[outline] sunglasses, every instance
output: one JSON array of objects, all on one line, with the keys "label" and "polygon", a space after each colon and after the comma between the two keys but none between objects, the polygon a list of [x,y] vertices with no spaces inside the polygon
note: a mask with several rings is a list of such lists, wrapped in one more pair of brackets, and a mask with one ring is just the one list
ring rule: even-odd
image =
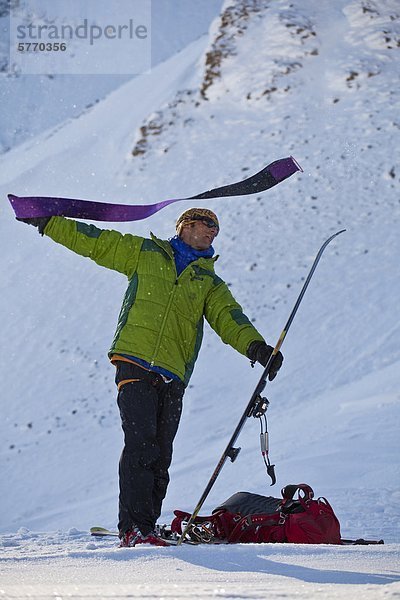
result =
[{"label": "sunglasses", "polygon": [[204,216],[194,216],[190,218],[193,221],[200,221],[209,228],[213,228],[217,229],[217,233],[219,230],[219,226],[216,224],[214,220],[208,217]]}]

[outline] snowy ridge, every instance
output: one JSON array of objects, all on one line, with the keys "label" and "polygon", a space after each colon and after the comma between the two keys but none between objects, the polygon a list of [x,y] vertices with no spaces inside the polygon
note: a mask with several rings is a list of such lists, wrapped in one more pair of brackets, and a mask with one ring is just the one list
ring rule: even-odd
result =
[{"label": "snowy ridge", "polygon": [[[249,3],[244,0],[240,2],[226,2],[215,39],[206,55],[206,67],[201,92],[202,97],[209,100],[219,98],[224,94],[229,94],[231,101],[243,103],[256,102],[270,99],[271,93],[280,96],[288,92],[291,86],[286,76],[300,69],[307,56],[314,56],[318,54],[312,22],[300,8],[287,7],[287,3],[281,2],[274,6],[269,1],[261,0]],[[238,73],[236,58],[239,53],[243,59],[239,62],[243,66]],[[262,44],[262,40],[268,40],[269,44]],[[256,52],[258,60],[253,60]]]},{"label": "snowy ridge", "polygon": [[[210,39],[200,39],[144,77],[127,83],[81,116],[26,142],[0,158],[0,188],[4,202],[0,217],[2,348],[0,364],[2,385],[1,467],[9,488],[1,498],[0,526],[8,583],[12,582],[14,559],[31,557],[25,583],[43,560],[37,576],[48,577],[54,560],[67,574],[62,584],[68,587],[86,563],[102,582],[101,568],[117,584],[114,567],[137,594],[161,594],[160,581],[148,582],[156,571],[170,579],[163,592],[178,595],[175,584],[182,581],[182,597],[208,596],[255,598],[283,594],[309,597],[313,592],[323,598],[352,597],[361,590],[366,599],[398,595],[399,489],[399,326],[398,322],[399,176],[394,149],[398,146],[399,112],[398,10],[395,2],[340,1],[331,4],[305,0],[290,8],[280,0],[274,3],[260,2],[238,35],[235,22],[224,31],[235,47],[220,63],[220,74],[201,96],[208,52],[215,48],[221,20],[214,21]],[[14,219],[5,193],[56,195],[122,202],[141,203],[194,194],[251,175],[270,161],[292,153],[305,170],[259,197],[214,200],[204,204],[218,213],[222,230],[214,245],[220,256],[216,268],[270,344],[277,340],[321,242],[338,229],[347,229],[325,252],[283,348],[286,363],[276,380],[267,387],[271,461],[276,464],[277,485],[270,489],[258,449],[259,423],[248,421],[238,443],[243,448],[235,464],[226,464],[203,510],[207,512],[238,490],[279,496],[279,489],[288,483],[309,482],[317,496],[327,496],[340,520],[344,537],[384,538],[388,545],[382,548],[271,547],[201,548],[196,556],[187,549],[126,553],[105,542],[94,542],[83,533],[92,525],[115,527],[117,503],[117,466],[121,443],[112,368],[106,358],[126,284],[123,278],[70,253]],[[184,414],[176,441],[170,486],[162,518],[169,522],[174,508],[193,509],[256,383],[259,371],[250,369],[248,361],[220,343],[209,329],[185,401]],[[170,207],[146,221],[116,226],[146,236],[150,229],[163,238],[172,235],[179,208]],[[148,135],[144,153],[131,156],[143,126],[153,120],[162,125],[156,135]],[[188,588],[190,579],[197,581],[195,591]],[[286,66],[299,64],[285,74]]]}]

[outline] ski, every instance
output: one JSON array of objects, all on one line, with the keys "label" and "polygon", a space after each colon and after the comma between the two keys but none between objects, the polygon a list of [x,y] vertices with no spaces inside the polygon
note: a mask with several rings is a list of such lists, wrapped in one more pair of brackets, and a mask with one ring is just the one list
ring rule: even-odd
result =
[{"label": "ski", "polygon": [[58,216],[87,219],[98,221],[108,221],[117,222],[142,220],[152,215],[170,204],[185,200],[204,200],[221,197],[249,195],[262,192],[278,184],[302,169],[296,160],[291,156],[274,161],[255,174],[243,180],[220,187],[216,187],[196,195],[188,197],[171,199],[148,205],[138,205],[116,204],[87,200],[68,198],[34,196],[20,197],[8,193],[8,197],[17,218],[28,218]]},{"label": "ski", "polygon": [[344,545],[380,545],[384,544],[384,540],[383,539],[377,540],[366,540],[362,538],[359,538],[355,540],[347,539],[343,539],[342,537],[341,542]]},{"label": "ski", "polygon": [[[367,540],[360,538],[355,540],[342,538],[340,542],[344,545],[380,545],[384,544],[384,539],[376,540]],[[114,531],[101,527],[91,527],[90,532],[91,535],[97,537],[118,537],[118,532]],[[202,543],[210,545],[220,545],[224,544],[223,540],[203,542],[197,542],[193,540],[187,540],[187,539],[183,541],[185,544],[194,545],[198,545]],[[164,538],[171,545],[178,545],[178,539]]]},{"label": "ski", "polygon": [[[344,228],[331,236],[322,244],[315,258],[305,282],[300,292],[295,304],[266,365],[262,374],[232,436],[210,478],[208,483],[182,533],[178,541],[178,545],[183,543],[195,519],[198,514],[224,465],[229,457],[232,463],[236,460],[241,448],[235,448],[234,445],[239,435],[242,430],[247,418],[252,417],[262,417],[268,408],[269,402],[266,398],[260,397],[266,385],[268,375],[275,357],[279,351],[296,314],[303,297],[312,277],[322,255],[325,249],[332,240],[345,231]],[[273,486],[276,481],[275,473],[274,469],[275,465],[271,465],[268,456],[268,446],[267,433],[263,433],[262,443],[263,455],[266,462],[268,474],[271,478]]]},{"label": "ski", "polygon": [[90,528],[90,533],[92,536],[101,537],[119,537],[119,536],[118,532],[109,530],[110,529],[95,526]]},{"label": "ski", "polygon": [[[110,530],[103,527],[95,526],[90,528],[90,535],[96,537],[101,537],[99,538],[108,537],[119,538],[119,535],[117,531]],[[178,545],[178,537],[164,527],[159,529],[159,534],[162,539],[168,543],[168,545],[174,546]],[[187,539],[184,543],[191,545],[197,545],[201,542],[195,542],[197,541]]]}]

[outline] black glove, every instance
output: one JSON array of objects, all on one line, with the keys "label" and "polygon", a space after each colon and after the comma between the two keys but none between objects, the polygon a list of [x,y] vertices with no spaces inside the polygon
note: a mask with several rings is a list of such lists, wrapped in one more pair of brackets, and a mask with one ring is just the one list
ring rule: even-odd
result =
[{"label": "black glove", "polygon": [[47,217],[25,218],[19,218],[17,217],[16,219],[23,222],[34,226],[38,228],[39,233],[43,236],[44,234],[44,230],[49,221],[50,221],[51,217]]},{"label": "black glove", "polygon": [[[265,367],[273,351],[272,347],[261,341],[253,341],[249,346],[247,353],[248,358],[253,362],[258,362]],[[271,366],[268,377],[271,382],[276,376],[283,363],[283,357],[282,352],[278,351]]]}]

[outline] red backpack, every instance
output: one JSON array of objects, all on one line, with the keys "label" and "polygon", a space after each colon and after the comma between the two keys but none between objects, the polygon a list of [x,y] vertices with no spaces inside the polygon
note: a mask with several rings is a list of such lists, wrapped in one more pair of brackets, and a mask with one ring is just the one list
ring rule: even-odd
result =
[{"label": "red backpack", "polygon": [[[246,492],[238,492],[214,510],[211,516],[197,517],[188,533],[191,539],[203,542],[223,541],[227,543],[255,543],[278,542],[323,544],[341,544],[340,524],[329,502],[323,497],[313,500],[314,492],[308,484],[288,485],[282,489],[282,499],[272,498]],[[176,510],[176,516],[171,525],[172,531],[180,535],[185,524],[190,518],[190,513]],[[297,491],[297,499],[293,498]]]}]

